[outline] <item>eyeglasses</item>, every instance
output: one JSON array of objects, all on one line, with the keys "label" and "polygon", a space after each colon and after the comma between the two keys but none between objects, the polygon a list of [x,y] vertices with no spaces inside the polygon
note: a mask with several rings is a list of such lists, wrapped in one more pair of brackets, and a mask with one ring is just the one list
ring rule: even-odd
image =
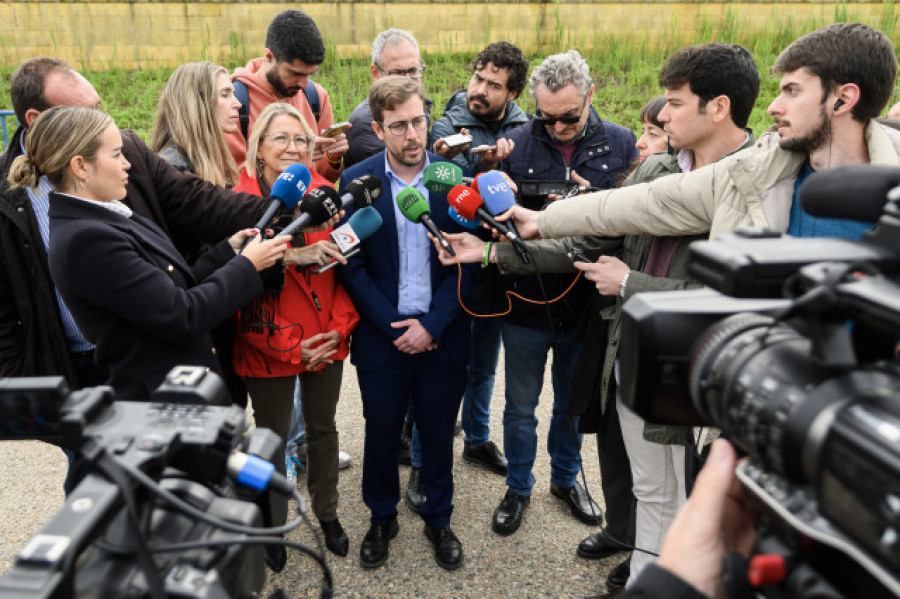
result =
[{"label": "eyeglasses", "polygon": [[426,68],[424,64],[405,70],[395,69],[388,72],[375,62],[376,68],[388,75],[407,76],[413,79],[421,79]]},{"label": "eyeglasses", "polygon": [[429,120],[427,115],[423,114],[413,118],[411,121],[396,121],[386,125],[383,123],[379,122],[379,125],[388,130],[395,136],[402,136],[406,134],[410,124],[415,131],[423,131],[427,130]]},{"label": "eyeglasses", "polygon": [[292,141],[298,149],[310,147],[316,139],[310,135],[298,135],[292,138],[284,133],[273,133],[264,135],[263,137],[268,137],[275,146],[282,148],[287,148]]},{"label": "eyeglasses", "polygon": [[587,97],[584,98],[583,104],[577,115],[557,116],[546,116],[538,115],[534,119],[544,126],[552,126],[559,122],[565,125],[573,125],[578,123],[587,104]]}]

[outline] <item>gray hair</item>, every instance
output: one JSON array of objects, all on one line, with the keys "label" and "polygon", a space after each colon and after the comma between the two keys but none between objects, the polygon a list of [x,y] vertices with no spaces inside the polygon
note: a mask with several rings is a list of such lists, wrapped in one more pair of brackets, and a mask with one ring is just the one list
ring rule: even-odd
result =
[{"label": "gray hair", "polygon": [[532,94],[534,94],[537,88],[542,85],[552,92],[556,92],[570,84],[574,84],[582,95],[587,95],[592,84],[587,61],[575,50],[571,50],[565,53],[551,55],[532,71],[529,83]]},{"label": "gray hair", "polygon": [[389,45],[398,43],[405,40],[409,42],[415,47],[417,54],[420,54],[418,43],[413,35],[407,31],[395,28],[391,28],[380,33],[373,41],[371,55],[371,64],[380,66],[380,61],[382,53],[385,47]]}]

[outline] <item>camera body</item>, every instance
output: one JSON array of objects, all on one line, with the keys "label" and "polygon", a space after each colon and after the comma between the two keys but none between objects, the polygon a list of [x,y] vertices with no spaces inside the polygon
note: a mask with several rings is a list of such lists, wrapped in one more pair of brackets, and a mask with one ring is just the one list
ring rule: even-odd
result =
[{"label": "camera body", "polygon": [[[147,568],[155,569],[167,596],[206,598],[257,597],[265,582],[265,563],[262,546],[240,543],[251,535],[228,532],[182,513],[127,475],[130,468],[140,472],[164,490],[210,516],[240,527],[259,527],[269,521],[274,499],[268,490],[260,491],[235,483],[231,458],[239,449],[270,462],[277,457],[281,440],[268,429],[254,429],[248,436],[244,410],[234,405],[219,405],[227,395],[220,377],[199,367],[176,367],[148,402],[115,401],[110,387],[95,387],[70,393],[61,377],[0,379],[0,406],[15,424],[0,431],[0,439],[40,439],[78,450],[92,468],[45,527],[19,552],[14,566],[0,581],[0,598],[115,597],[152,597]],[[197,547],[180,551],[164,551],[164,547],[181,543],[194,543]],[[154,548],[151,566],[141,560],[141,547]]]},{"label": "camera body", "polygon": [[884,209],[874,229],[859,242],[836,239],[798,239],[767,231],[740,231],[691,246],[690,275],[713,289],[640,294],[625,304],[620,349],[622,401],[649,422],[716,427],[751,458],[739,467],[738,477],[763,514],[757,551],[779,553],[793,566],[785,580],[760,590],[769,597],[900,597],[900,367],[895,356],[900,332],[900,195],[900,169],[843,167],[812,175],[801,190],[801,205],[816,216],[818,201],[830,209],[849,198],[864,204],[871,215],[873,203]]}]

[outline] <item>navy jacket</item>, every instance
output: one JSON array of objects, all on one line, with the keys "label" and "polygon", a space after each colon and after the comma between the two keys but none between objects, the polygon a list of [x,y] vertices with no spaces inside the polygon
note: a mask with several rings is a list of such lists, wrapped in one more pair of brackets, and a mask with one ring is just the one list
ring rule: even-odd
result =
[{"label": "navy jacket", "polygon": [[235,255],[226,239],[206,252],[194,267],[190,267],[160,227],[137,214],[127,218],[110,210],[51,192],[49,266],[53,279],[86,338],[97,346],[95,357],[98,366],[110,373],[110,381],[119,399],[144,400],[164,379],[167,372],[177,364],[202,365],[219,372],[218,363],[209,333],[211,329],[232,315],[262,291],[261,280],[250,260]]},{"label": "navy jacket", "polygon": [[[399,246],[390,183],[385,172],[385,152],[383,151],[342,172],[340,182],[341,188],[354,178],[367,174],[373,174],[381,180],[385,192],[373,206],[382,217],[383,224],[375,233],[361,243],[361,252],[348,260],[348,265],[338,268],[338,276],[351,297],[360,315],[360,321],[353,335],[351,346],[351,363],[363,370],[376,370],[382,366],[394,341],[403,334],[404,329],[391,329],[390,323],[406,319],[398,311]],[[469,363],[470,318],[461,308],[457,295],[458,267],[445,267],[438,260],[436,251],[432,246],[431,253],[432,300],[429,311],[418,319],[432,336],[440,351],[446,351],[455,365],[462,369]],[[446,195],[430,193],[429,198],[432,219],[439,230],[446,232],[461,232],[463,228],[449,217]],[[473,287],[474,273],[473,265],[464,265],[460,295],[465,299]],[[445,161],[441,157],[428,153],[430,162]],[[347,218],[353,213],[350,208]]]},{"label": "navy jacket", "polygon": [[[584,132],[578,140],[569,167],[560,151],[556,149],[546,128],[533,119],[504,136],[515,142],[515,149],[499,166],[518,184],[523,180],[569,180],[572,169],[599,189],[615,188],[621,175],[638,156],[635,136],[629,129],[600,118],[592,106]],[[590,293],[596,293],[594,287],[583,278],[562,300],[551,304],[549,313],[557,329],[570,329],[578,325]],[[532,328],[549,329],[547,307],[514,300],[513,311],[504,318],[511,323]],[[505,287],[531,299],[544,300],[536,275],[519,276],[503,276]],[[542,274],[541,279],[549,300],[558,297],[572,283],[573,274]],[[565,201],[578,201],[577,197]]]}]

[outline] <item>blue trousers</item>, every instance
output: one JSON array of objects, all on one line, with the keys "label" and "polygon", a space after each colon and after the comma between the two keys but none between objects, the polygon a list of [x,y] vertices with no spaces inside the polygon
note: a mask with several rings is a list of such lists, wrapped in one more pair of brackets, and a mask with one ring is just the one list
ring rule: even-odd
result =
[{"label": "blue trousers", "polygon": [[577,420],[566,424],[564,417],[570,385],[580,349],[576,330],[563,330],[552,334],[546,330],[529,328],[502,322],[502,338],[505,352],[506,400],[504,412],[504,449],[508,463],[507,485],[514,493],[529,496],[535,481],[532,471],[537,449],[537,419],[535,413],[541,391],[548,354],[553,347],[551,372],[554,395],[552,413],[547,442],[547,450],[551,459],[551,482],[563,487],[575,484],[580,468],[579,453],[583,436],[577,433]]},{"label": "blue trousers", "polygon": [[372,512],[372,523],[384,523],[396,517],[400,493],[397,457],[401,429],[411,397],[414,408],[414,421],[420,433],[424,493],[427,499],[418,512],[427,525],[437,528],[448,527],[452,513],[453,479],[453,433],[463,391],[466,384],[466,372],[454,365],[443,348],[414,355],[405,354],[391,346],[384,364],[378,371],[357,371],[362,398],[365,427],[362,485],[363,499]]},{"label": "blue trousers", "polygon": [[467,447],[478,447],[485,444],[489,439],[490,406],[500,349],[502,321],[498,318],[475,318],[472,323],[471,358],[468,369],[468,382],[462,402],[462,424],[465,435],[464,442]]}]

